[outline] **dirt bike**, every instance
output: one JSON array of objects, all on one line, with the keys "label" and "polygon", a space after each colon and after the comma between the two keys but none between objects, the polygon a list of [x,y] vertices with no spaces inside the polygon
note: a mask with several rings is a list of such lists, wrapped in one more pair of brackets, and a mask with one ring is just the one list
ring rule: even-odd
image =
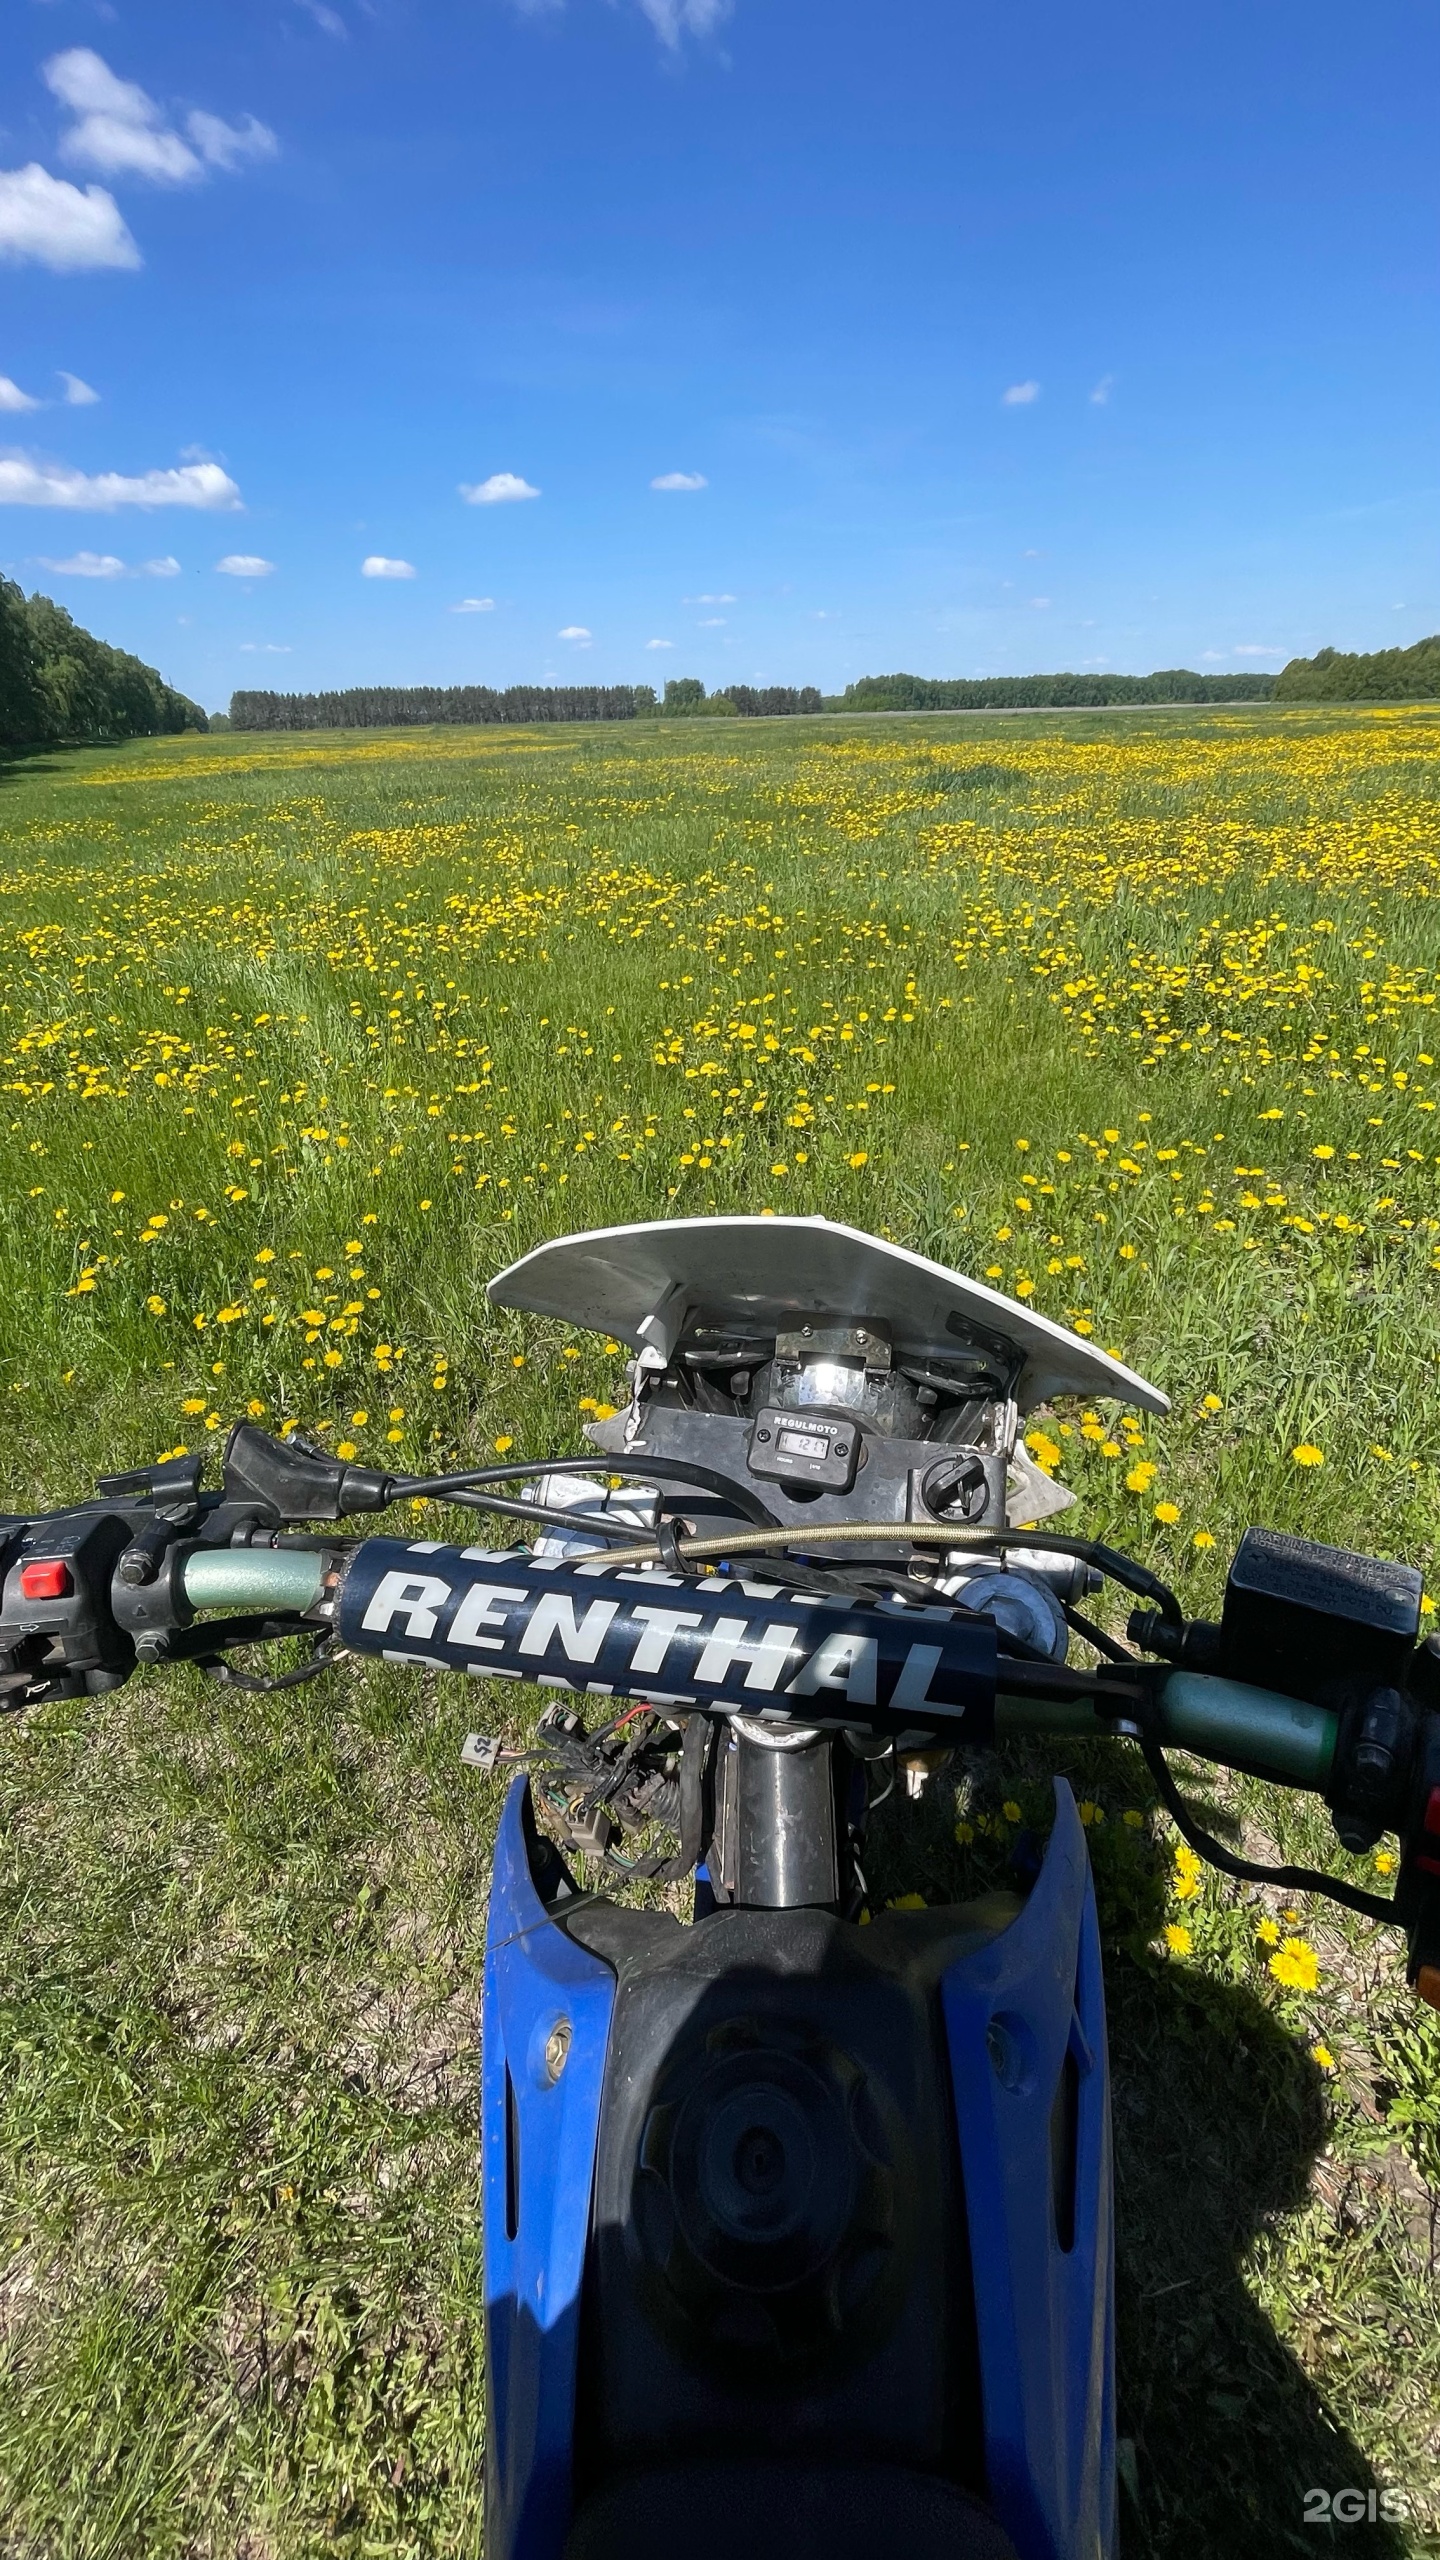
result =
[{"label": "dirt bike", "polygon": [[[495,1851],[482,1993],[481,2127],[489,2413],[484,2546],[490,2560],[640,2560],[670,2550],[824,2560],[1107,2560],[1116,2536],[1111,2137],[1100,1939],[1084,1829],[1062,1779],[1047,1845],[1007,1891],[945,1908],[872,1908],[864,1863],[875,1804],[921,1791],[949,1754],[1040,1735],[1128,1742],[1185,1842],[1228,1876],[1320,1894],[1407,1933],[1409,1980],[1440,2007],[1440,1645],[1421,1638],[1417,1571],[1252,1527],[1232,1559],[1219,1621],[1195,1621],[1145,1564],[1050,1526],[1072,1498],[1028,1454],[1022,1417],[1067,1395],[1163,1413],[1165,1396],[1111,1356],[1024,1306],[899,1247],[819,1219],[730,1217],[622,1227],[544,1244],[491,1281],[490,1299],[628,1344],[630,1399],[569,1455],[402,1479],[239,1424],[213,1491],[192,1455],[107,1479],[71,1509],[1,1520],[0,1701],[13,1707],[114,1688],[142,1665],[187,1661],[232,1685],[283,1688],[355,1654],[554,1690],[529,1744],[469,1734],[461,1758],[512,1777]],[[1346,1853],[1398,1836],[1393,1900],[1326,1873],[1238,1858],[1199,1824],[1170,1772],[1168,1748],[1323,1797]],[[509,1546],[337,1534],[331,1524],[417,1496],[525,1526]],[[1136,1601],[1122,1641],[1084,1607],[1107,1584]],[[278,1673],[244,1668],[252,1648],[301,1638],[306,1656]]]}]

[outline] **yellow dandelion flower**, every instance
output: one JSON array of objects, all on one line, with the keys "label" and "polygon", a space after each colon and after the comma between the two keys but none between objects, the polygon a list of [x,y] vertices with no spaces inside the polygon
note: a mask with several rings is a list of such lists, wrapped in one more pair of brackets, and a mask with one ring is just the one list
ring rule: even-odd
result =
[{"label": "yellow dandelion flower", "polygon": [[1309,1442],[1302,1442],[1294,1447],[1291,1452],[1292,1461],[1299,1467],[1316,1467],[1324,1464],[1324,1454],[1318,1446]]},{"label": "yellow dandelion flower", "polygon": [[1314,1951],[1302,1937],[1288,1940],[1270,1959],[1268,1969],[1273,1977],[1284,1987],[1306,1992],[1312,1991],[1317,1987],[1319,1976],[1318,1959]]},{"label": "yellow dandelion flower", "polygon": [[1167,1926],[1164,1933],[1165,1943],[1170,1953],[1176,1956],[1189,1955],[1193,1949],[1193,1940],[1191,1932],[1182,1925],[1173,1923]]}]

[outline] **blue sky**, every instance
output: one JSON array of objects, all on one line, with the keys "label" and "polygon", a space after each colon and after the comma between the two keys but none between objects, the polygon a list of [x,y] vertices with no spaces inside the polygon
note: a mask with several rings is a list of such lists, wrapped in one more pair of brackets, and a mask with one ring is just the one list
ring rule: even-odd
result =
[{"label": "blue sky", "polygon": [[0,563],[216,709],[237,685],[703,679],[842,684],[862,672],[1274,667],[1299,650],[1403,644],[1440,627],[1437,22],[1419,0],[1163,9],[1146,0],[979,8],[975,0],[556,0],[556,5],[404,0],[12,0],[0,44]]}]

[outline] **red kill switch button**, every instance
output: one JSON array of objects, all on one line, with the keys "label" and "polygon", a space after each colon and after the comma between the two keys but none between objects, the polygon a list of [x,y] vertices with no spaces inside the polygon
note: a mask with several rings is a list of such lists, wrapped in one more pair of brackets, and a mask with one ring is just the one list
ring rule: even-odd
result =
[{"label": "red kill switch button", "polygon": [[23,1566],[21,1572],[21,1593],[27,1599],[55,1599],[69,1596],[73,1589],[69,1568],[63,1559],[34,1562]]}]

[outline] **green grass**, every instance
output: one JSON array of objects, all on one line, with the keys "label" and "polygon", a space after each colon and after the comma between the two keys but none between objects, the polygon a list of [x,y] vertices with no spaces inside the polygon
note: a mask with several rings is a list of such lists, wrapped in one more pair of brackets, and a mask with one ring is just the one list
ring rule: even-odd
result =
[{"label": "green grass", "polygon": [[[1211,1608],[1236,1534],[1256,1518],[1436,1566],[1440,1143],[1430,1105],[1440,914],[1434,719],[1257,712],[750,725],[179,742],[13,763],[0,774],[0,1034],[8,1142],[0,1249],[6,1498],[18,1508],[77,1495],[96,1472],[220,1440],[247,1409],[408,1466],[459,1453],[563,1451],[620,1379],[602,1344],[487,1309],[490,1272],[545,1235],[675,1210],[821,1210],[957,1262],[1109,1344],[1172,1395],[1171,1421],[1041,1416],[1088,1529],[1135,1546]],[[483,2445],[475,2180],[475,2007],[497,1789],[458,1767],[475,1687],[371,1667],[268,1701],[171,1673],[0,1729],[1,2038],[0,2549],[17,2559],[473,2552]],[[1109,1956],[1116,2113],[1126,2552],[1440,2549],[1440,2374],[1432,2250],[1440,2172],[1440,2023],[1405,1994],[1399,1943],[1333,1911],[1179,1874],[1137,1766],[1119,1752],[978,1762],[882,1833],[881,1889],[946,1898],[984,1884],[1063,1766],[1088,1804]],[[1191,1774],[1229,1836],[1342,1866],[1317,1807]],[[1404,2493],[1408,2524],[1305,2527],[1304,2491],[1358,2484]],[[1316,1954],[1313,1990],[1274,1977],[1264,1919]]]}]

